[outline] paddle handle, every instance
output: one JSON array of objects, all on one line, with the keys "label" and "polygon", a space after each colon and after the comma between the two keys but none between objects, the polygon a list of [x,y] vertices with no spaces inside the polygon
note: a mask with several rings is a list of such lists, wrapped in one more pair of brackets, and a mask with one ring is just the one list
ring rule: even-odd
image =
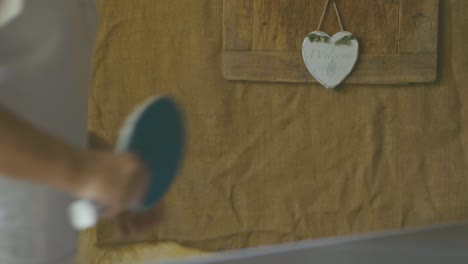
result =
[{"label": "paddle handle", "polygon": [[81,231],[95,226],[99,219],[100,211],[100,207],[94,202],[90,200],[83,199],[81,200],[77,200],[73,202],[69,205],[68,211],[71,225],[76,229]]}]

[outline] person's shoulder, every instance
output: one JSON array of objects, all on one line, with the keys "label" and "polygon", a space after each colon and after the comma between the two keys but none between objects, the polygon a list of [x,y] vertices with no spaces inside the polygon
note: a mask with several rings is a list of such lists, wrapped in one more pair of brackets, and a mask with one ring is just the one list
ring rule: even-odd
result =
[{"label": "person's shoulder", "polygon": [[23,9],[24,5],[24,0],[0,0],[0,28],[1,28],[6,25],[12,21],[19,15],[20,15]]}]

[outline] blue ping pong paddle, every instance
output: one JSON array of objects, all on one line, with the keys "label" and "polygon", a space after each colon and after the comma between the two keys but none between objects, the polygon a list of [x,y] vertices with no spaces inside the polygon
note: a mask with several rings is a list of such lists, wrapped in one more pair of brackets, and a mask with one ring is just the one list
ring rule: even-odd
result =
[{"label": "blue ping pong paddle", "polygon": [[[147,209],[155,205],[167,192],[176,176],[179,165],[183,157],[184,141],[185,136],[182,113],[175,101],[169,97],[155,97],[150,98],[143,103],[128,117],[121,130],[118,139],[116,149],[117,152],[130,152],[136,154],[145,164],[149,168],[151,175],[149,182],[148,190],[143,200],[140,204],[135,206],[134,210],[142,210]],[[71,204],[69,210],[71,223],[76,228],[81,230],[94,226],[97,222],[100,210],[97,204],[92,201],[86,200],[78,200]]]}]

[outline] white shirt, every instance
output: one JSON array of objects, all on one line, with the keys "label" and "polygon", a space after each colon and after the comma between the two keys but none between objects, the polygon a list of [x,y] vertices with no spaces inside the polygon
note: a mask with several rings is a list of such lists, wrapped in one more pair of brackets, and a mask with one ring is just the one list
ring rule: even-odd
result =
[{"label": "white shirt", "polygon": [[[83,147],[86,143],[87,123],[88,67],[90,63],[91,33],[83,20],[83,12],[79,6],[88,8],[86,1],[42,0],[27,0],[14,20],[5,22],[8,12],[0,12],[0,23],[8,23],[0,27],[0,105],[7,108],[38,127],[70,143]],[[5,177],[0,177],[0,264],[46,264],[63,263],[76,253],[77,232],[73,230],[67,217],[67,208],[71,200],[69,196],[46,187]],[[6,2],[24,2],[19,0],[0,0],[0,8],[5,7]]]}]

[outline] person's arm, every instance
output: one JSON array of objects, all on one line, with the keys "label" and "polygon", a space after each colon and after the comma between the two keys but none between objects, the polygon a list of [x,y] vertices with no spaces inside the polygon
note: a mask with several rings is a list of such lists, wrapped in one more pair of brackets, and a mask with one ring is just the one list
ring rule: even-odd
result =
[{"label": "person's arm", "polygon": [[35,128],[7,110],[0,108],[0,175],[18,178],[37,182],[53,186],[70,192],[74,192],[82,186],[84,180],[82,176],[79,172],[83,164],[83,152],[61,142],[41,131]]},{"label": "person's arm", "polygon": [[146,170],[137,158],[128,154],[115,154],[105,151],[80,150],[53,137],[32,126],[12,113],[0,107],[0,175],[45,184],[73,194],[78,197],[92,199],[109,208],[109,214],[114,215],[125,210],[131,202],[136,202],[143,195],[146,178]]}]

